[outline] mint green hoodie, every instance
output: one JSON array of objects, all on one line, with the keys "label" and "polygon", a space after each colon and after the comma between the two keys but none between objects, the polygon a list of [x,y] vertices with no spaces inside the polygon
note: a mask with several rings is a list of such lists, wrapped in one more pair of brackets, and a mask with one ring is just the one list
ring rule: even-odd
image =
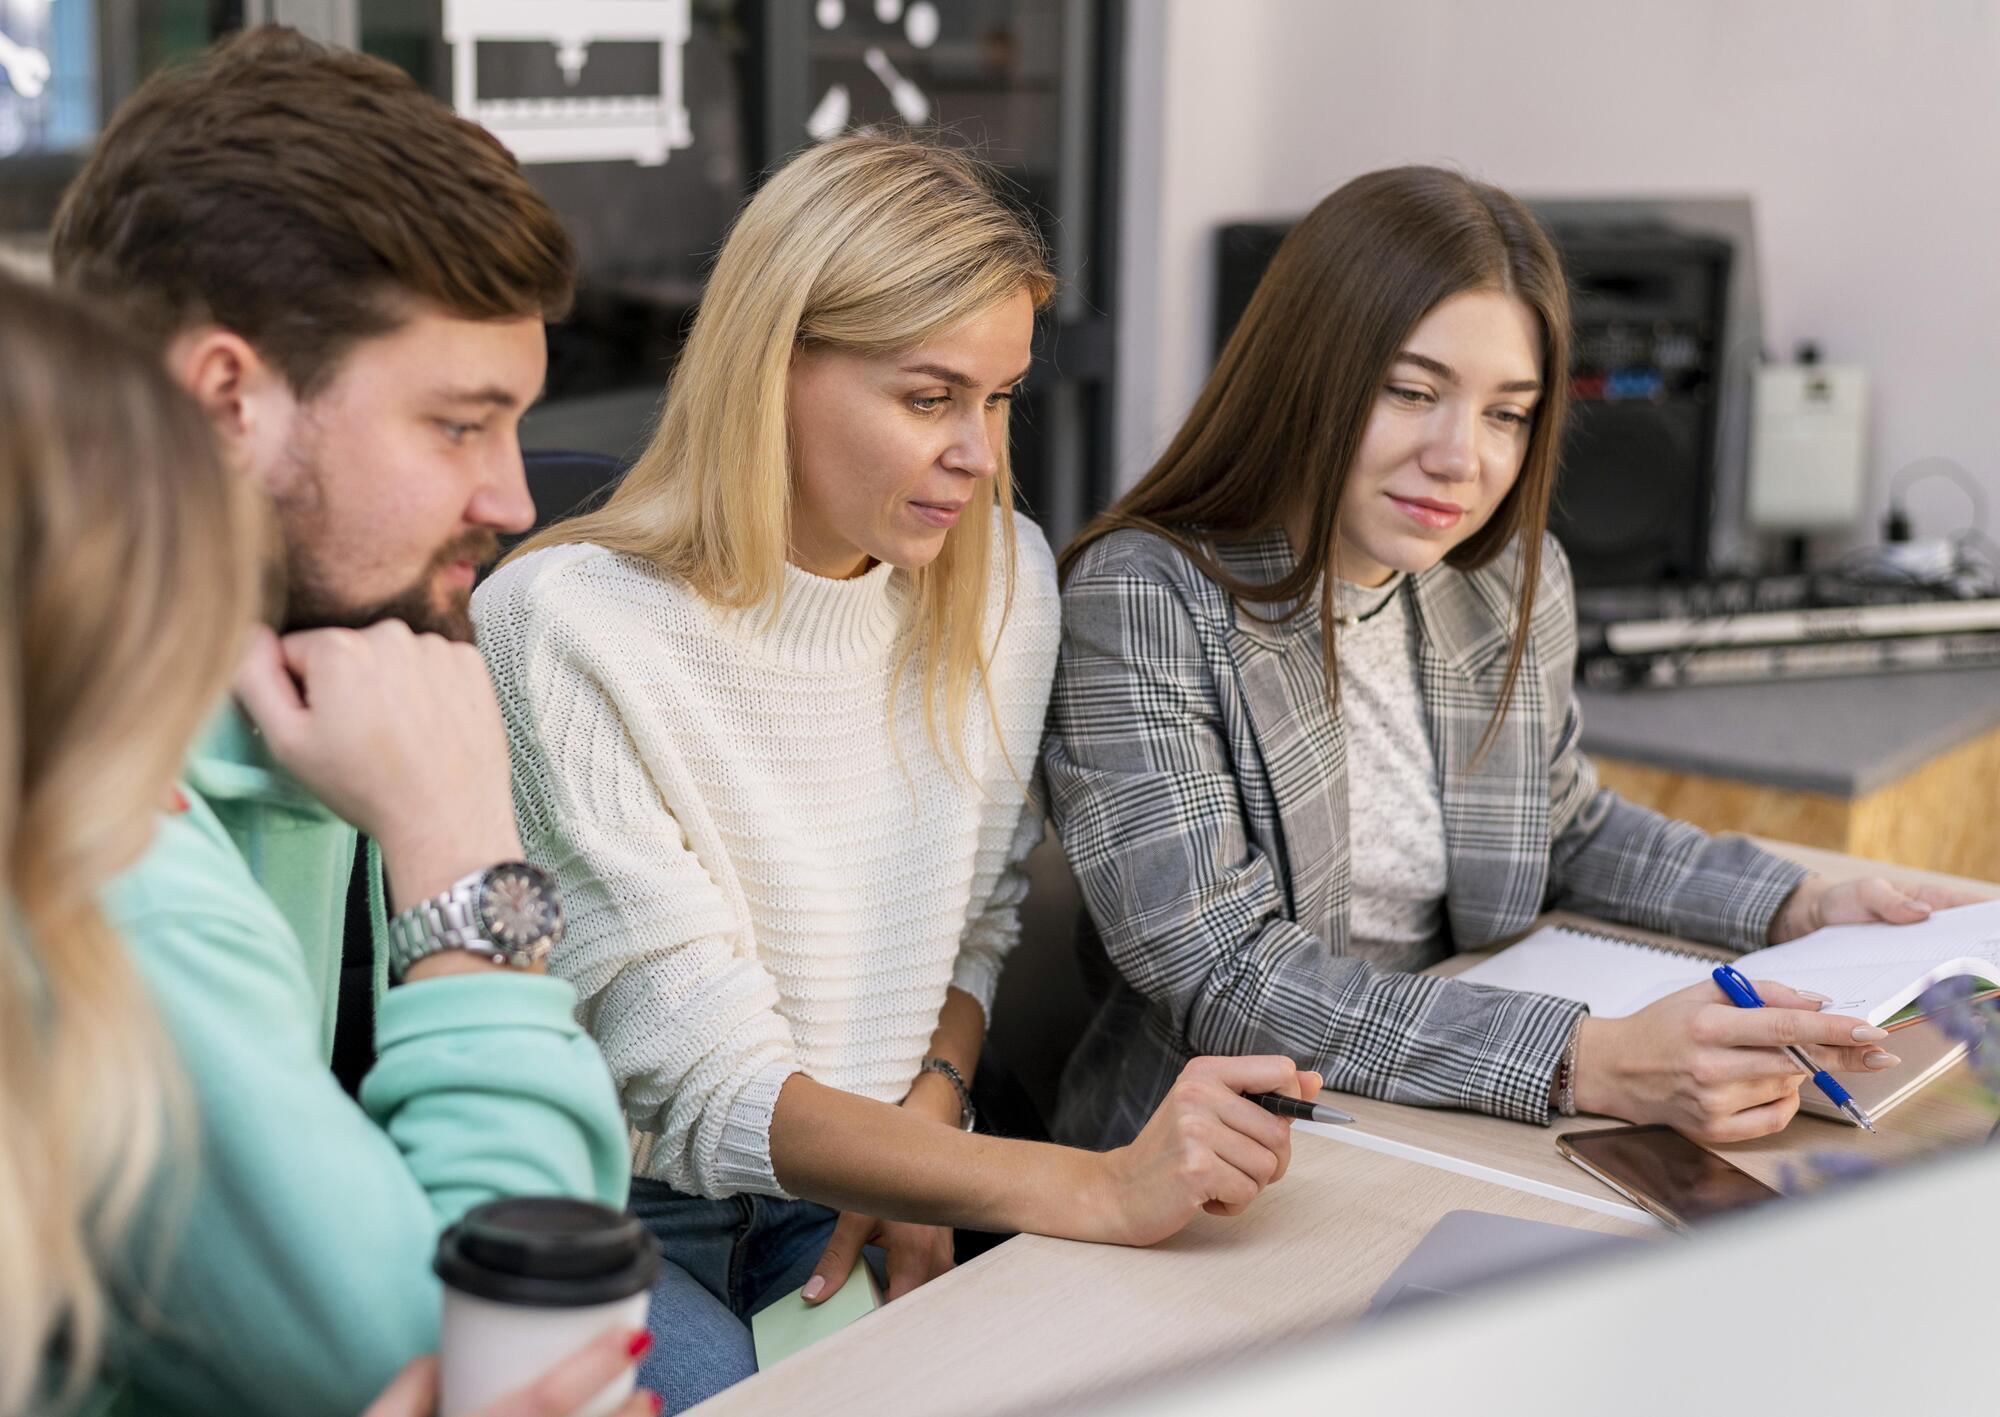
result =
[{"label": "mint green hoodie", "polygon": [[629,1168],[626,1133],[611,1080],[597,1048],[575,1022],[572,986],[553,978],[499,973],[456,976],[396,987],[382,996],[376,1018],[378,1059],[354,1104],[330,1073],[345,904],[356,834],[278,767],[233,707],[189,763],[185,810],[165,817],[149,853],[109,891],[108,902],[163,1018],[198,1110],[198,1131],[180,1166],[164,1166],[148,1222],[124,1247],[138,1273],[164,1241],[168,1261],[147,1321],[119,1347],[115,1412],[354,1417],[408,1359],[435,1349],[440,1295],[429,1263],[438,1232],[473,1204],[502,1195],[567,1194],[623,1207]]}]

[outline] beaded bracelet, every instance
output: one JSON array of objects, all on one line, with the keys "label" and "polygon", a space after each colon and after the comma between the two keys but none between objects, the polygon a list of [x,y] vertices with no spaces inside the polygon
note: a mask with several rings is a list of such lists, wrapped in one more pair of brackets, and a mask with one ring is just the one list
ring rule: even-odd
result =
[{"label": "beaded bracelet", "polygon": [[1582,1022],[1580,1017],[1572,1030],[1559,1061],[1556,1076],[1556,1108],[1559,1116],[1572,1117],[1578,1115],[1575,1100],[1575,1067]]}]

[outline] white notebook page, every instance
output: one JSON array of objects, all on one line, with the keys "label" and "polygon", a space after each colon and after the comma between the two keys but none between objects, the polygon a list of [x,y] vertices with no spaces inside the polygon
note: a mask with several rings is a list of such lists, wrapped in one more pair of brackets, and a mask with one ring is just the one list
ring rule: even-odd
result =
[{"label": "white notebook page", "polygon": [[1716,963],[1628,941],[1583,933],[1564,926],[1544,927],[1496,955],[1454,976],[1460,981],[1569,998],[1585,1003],[1597,1017],[1623,1017],[1666,995],[1708,978]]},{"label": "white notebook page", "polygon": [[[1738,958],[1735,966],[1752,980],[1773,980],[1830,997],[1826,1011],[1882,1022],[1941,979],[1966,974],[2000,983],[2000,900],[1942,911],[1920,924],[1836,926]],[[1618,1017],[1633,1013],[1671,992],[1708,978],[1717,961],[1560,927],[1546,927],[1455,977],[1463,981],[1572,998],[1588,1004],[1597,1016]]]},{"label": "white notebook page", "polygon": [[1866,925],[1829,927],[1783,945],[1771,947],[1743,957],[1736,966],[1751,979],[1774,979],[1830,997],[1826,1011],[1862,1017],[1875,1024],[1892,1016],[1937,981],[1963,974],[2000,982],[2000,900],[1936,912],[1920,924],[1900,926]]}]

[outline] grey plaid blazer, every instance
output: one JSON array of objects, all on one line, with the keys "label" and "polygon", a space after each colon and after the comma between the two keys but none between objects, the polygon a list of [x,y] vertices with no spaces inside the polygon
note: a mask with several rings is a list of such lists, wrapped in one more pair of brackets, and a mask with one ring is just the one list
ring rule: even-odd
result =
[{"label": "grey plaid blazer", "polygon": [[[1544,1124],[1554,1071],[1581,1006],[1569,1001],[1378,969],[1351,952],[1346,739],[1323,676],[1316,612],[1268,625],[1271,608],[1242,609],[1165,540],[1124,530],[1092,544],[1073,567],[1063,591],[1063,637],[1043,755],[1052,813],[1088,910],[1079,948],[1096,1012],[1063,1077],[1057,1138],[1093,1148],[1120,1145],[1136,1135],[1190,1056],[1280,1053],[1324,1074],[1331,1087],[1406,1103],[1468,1108]],[[1404,582],[1421,642],[1419,680],[1438,769],[1448,860],[1447,916],[1453,945],[1473,949],[1525,928],[1543,909],[1564,908],[1740,948],[1761,942],[1771,917],[1805,872],[1738,837],[1715,838],[1601,790],[1579,743],[1580,719],[1571,688],[1576,647],[1573,591],[1565,557],[1550,538],[1516,701],[1485,760],[1471,762],[1504,678],[1518,551],[1470,574],[1441,565]],[[1253,581],[1273,581],[1292,565],[1283,535],[1217,548],[1225,567]]]}]

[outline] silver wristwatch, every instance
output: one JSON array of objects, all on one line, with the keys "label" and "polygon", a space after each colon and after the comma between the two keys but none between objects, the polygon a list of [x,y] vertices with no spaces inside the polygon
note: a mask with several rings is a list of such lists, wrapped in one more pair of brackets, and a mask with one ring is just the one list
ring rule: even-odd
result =
[{"label": "silver wristwatch", "polygon": [[508,861],[466,876],[440,894],[399,913],[389,923],[389,960],[392,977],[399,981],[416,962],[446,950],[466,950],[499,964],[525,970],[543,961],[561,939],[564,923],[558,890],[552,875],[524,861]]}]

